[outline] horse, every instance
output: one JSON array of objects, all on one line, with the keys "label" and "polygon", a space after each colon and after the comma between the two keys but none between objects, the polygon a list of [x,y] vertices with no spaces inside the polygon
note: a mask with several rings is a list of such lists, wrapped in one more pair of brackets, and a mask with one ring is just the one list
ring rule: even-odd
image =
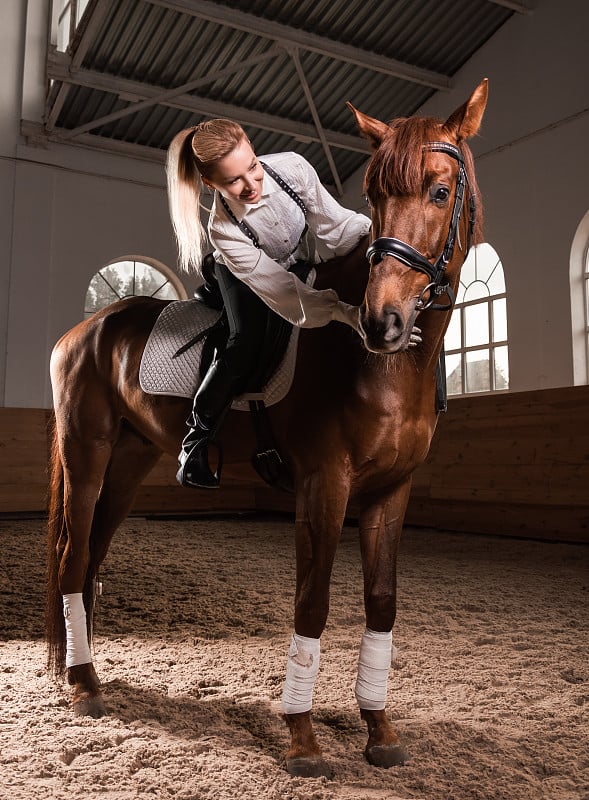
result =
[{"label": "horse", "polygon": [[[414,116],[384,123],[350,107],[361,134],[369,140],[372,153],[366,169],[364,189],[371,210],[371,235],[349,254],[317,266],[317,288],[332,287],[343,300],[359,307],[359,333],[339,323],[301,331],[294,380],[287,397],[268,409],[277,444],[292,466],[296,493],[294,630],[306,640],[319,640],[328,618],[331,571],[349,500],[357,510],[362,568],[366,630],[387,639],[395,621],[397,555],[414,469],[425,460],[437,422],[436,371],[462,266],[470,245],[482,241],[482,214],[469,139],[478,132],[487,101],[487,79],[445,120]],[[150,298],[130,298],[103,309],[70,330],[54,346],[50,366],[54,400],[54,426],[49,491],[46,629],[49,668],[57,675],[67,673],[76,714],[101,717],[106,711],[89,647],[98,571],[116,531],[129,512],[139,485],[163,453],[178,454],[191,401],[180,397],[147,395],[140,387],[138,372],[144,346],[165,302]],[[375,702],[357,702],[368,732],[364,755],[370,764],[387,768],[403,764],[409,758],[385,711],[391,644],[381,657],[360,648],[359,678]],[[284,715],[291,737],[285,763],[289,774],[306,777],[332,774],[313,730],[311,707]],[[244,451],[244,412],[230,411],[223,428],[223,442],[230,456]],[[64,597],[80,592],[83,599],[82,613],[66,633]],[[422,342],[410,348],[411,331],[419,324]]]}]

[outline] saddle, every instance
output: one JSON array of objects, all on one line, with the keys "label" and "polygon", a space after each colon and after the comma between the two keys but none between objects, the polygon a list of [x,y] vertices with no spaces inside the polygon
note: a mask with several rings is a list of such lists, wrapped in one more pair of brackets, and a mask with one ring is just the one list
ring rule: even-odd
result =
[{"label": "saddle", "polygon": [[[178,396],[192,398],[216,355],[223,351],[230,333],[220,291],[214,275],[214,259],[210,253],[201,267],[205,282],[196,291],[194,300],[172,302],[164,308],[153,329],[143,353],[139,373],[140,387],[147,393]],[[294,486],[290,468],[276,446],[266,406],[277,403],[286,396],[293,379],[299,330],[268,309],[264,342],[255,372],[249,377],[244,393],[235,399],[231,407],[236,410],[250,411],[257,442],[256,452],[252,455],[252,465],[262,479],[273,487],[292,492]],[[314,279],[313,265],[305,262],[299,262],[290,269],[304,282],[310,282]]]}]

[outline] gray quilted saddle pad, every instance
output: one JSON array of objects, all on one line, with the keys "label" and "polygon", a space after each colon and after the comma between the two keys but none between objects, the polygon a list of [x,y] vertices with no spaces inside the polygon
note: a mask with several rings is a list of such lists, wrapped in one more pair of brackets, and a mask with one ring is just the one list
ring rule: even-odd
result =
[{"label": "gray quilted saddle pad", "polygon": [[[182,346],[218,321],[220,312],[210,308],[195,300],[173,302],[166,306],[158,318],[145,347],[140,366],[139,378],[141,387],[145,393],[193,398],[200,383],[199,368],[204,338],[176,358],[172,357]],[[284,359],[261,393],[240,395],[232,404],[233,409],[248,411],[250,400],[263,400],[267,406],[277,403],[285,397],[290,388],[294,374],[299,329],[294,326]]]}]

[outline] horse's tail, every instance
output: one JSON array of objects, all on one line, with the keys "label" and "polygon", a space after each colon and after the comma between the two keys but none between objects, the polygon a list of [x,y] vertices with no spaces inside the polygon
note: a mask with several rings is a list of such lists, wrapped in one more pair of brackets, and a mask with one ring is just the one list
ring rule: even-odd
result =
[{"label": "horse's tail", "polygon": [[48,650],[47,657],[47,665],[50,672],[55,675],[62,675],[65,669],[66,645],[66,636],[63,612],[63,601],[59,586],[59,566],[66,541],[66,532],[64,512],[64,472],[59,449],[54,416],[51,423],[51,433],[52,439],[49,472],[49,508],[46,569],[46,587],[45,632]]}]

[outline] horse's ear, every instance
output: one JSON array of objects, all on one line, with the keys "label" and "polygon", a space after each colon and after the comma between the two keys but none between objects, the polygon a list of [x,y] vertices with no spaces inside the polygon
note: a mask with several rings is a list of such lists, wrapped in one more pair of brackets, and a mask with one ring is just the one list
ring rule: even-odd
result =
[{"label": "horse's ear", "polygon": [[468,101],[458,108],[447,120],[444,124],[443,128],[449,135],[453,137],[459,142],[475,135],[479,130],[488,97],[488,79],[484,78],[474,91]]},{"label": "horse's ear", "polygon": [[368,139],[373,149],[376,150],[379,146],[384,136],[389,130],[388,125],[366,115],[359,111],[348,101],[346,104],[355,116],[356,122],[361,133],[364,137]]}]

